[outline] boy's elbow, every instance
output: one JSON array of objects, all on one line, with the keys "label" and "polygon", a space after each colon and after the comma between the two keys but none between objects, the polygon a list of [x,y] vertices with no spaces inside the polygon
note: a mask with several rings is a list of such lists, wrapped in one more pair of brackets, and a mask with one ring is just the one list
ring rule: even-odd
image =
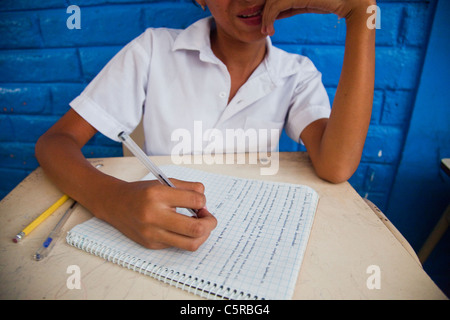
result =
[{"label": "boy's elbow", "polygon": [[338,164],[338,165],[318,167],[316,170],[317,175],[322,179],[334,184],[338,184],[349,180],[356,170],[357,166],[346,164]]},{"label": "boy's elbow", "polygon": [[37,160],[40,165],[42,165],[46,158],[53,154],[52,153],[53,148],[55,140],[53,135],[48,132],[46,132],[40,137],[38,139],[35,145],[35,155]]},{"label": "boy's elbow", "polygon": [[44,135],[40,137],[37,141],[35,145],[35,155],[38,161],[39,162],[40,162],[39,160],[43,153],[44,153],[43,149],[45,149],[46,143],[44,142],[45,138],[45,133]]}]

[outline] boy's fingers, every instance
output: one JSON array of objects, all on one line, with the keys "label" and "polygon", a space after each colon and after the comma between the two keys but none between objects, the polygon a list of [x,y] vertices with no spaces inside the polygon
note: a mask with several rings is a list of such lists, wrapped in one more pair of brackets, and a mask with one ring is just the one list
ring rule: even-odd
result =
[{"label": "boy's fingers", "polygon": [[[186,183],[175,182],[177,186],[174,188],[160,184],[158,185],[154,185],[150,188],[147,189],[147,196],[149,200],[158,202],[161,209],[178,207],[182,208],[201,209],[206,205],[206,198],[203,192],[204,188],[202,184],[184,182]],[[189,189],[183,189],[185,188],[191,188]],[[199,191],[195,191],[196,188]]]},{"label": "boy's fingers", "polygon": [[276,5],[277,1],[266,1],[262,15],[262,33],[268,35],[273,35],[274,33],[273,23],[274,23],[276,19],[280,12],[280,10],[276,8]]},{"label": "boy's fingers", "polygon": [[196,191],[200,193],[204,193],[205,188],[203,184],[199,182],[192,182],[170,178],[171,182],[178,188],[186,190],[191,190]]},{"label": "boy's fingers", "polygon": [[192,251],[196,251],[207,239],[208,235],[203,236],[195,238],[189,237],[175,233],[165,230],[161,230],[158,235],[159,241],[158,243],[153,243],[152,246],[156,249],[168,247],[176,247],[185,250]]},{"label": "boy's fingers", "polygon": [[197,250],[207,239],[209,236],[211,231],[216,227],[217,223],[215,217],[204,208],[199,210],[199,218],[197,219],[179,214],[171,210],[165,214],[162,214],[159,218],[155,226],[158,227],[152,237],[158,239],[157,242],[151,242],[150,248],[155,249],[159,249],[169,247],[175,247],[186,250],[193,251]]},{"label": "boy's fingers", "polygon": [[186,216],[175,212],[171,210],[165,214],[161,215],[160,219],[156,224],[159,228],[190,238],[198,238],[207,237],[210,233],[217,225],[217,220],[207,209],[203,208],[198,210],[198,219],[191,217]]},{"label": "boy's fingers", "polygon": [[204,207],[200,209],[199,209],[197,213],[198,218],[200,218],[213,217],[215,221],[216,219],[209,210],[205,207]]},{"label": "boy's fingers", "polygon": [[[207,239],[211,232],[217,225],[217,219],[205,208],[206,202],[206,198],[204,194],[204,187],[202,183],[185,181],[174,179],[170,179],[176,188],[162,185],[155,185],[148,189],[149,195],[149,199],[158,199],[160,212],[149,221],[153,227],[146,238],[150,241],[149,248],[156,249],[172,246],[191,251],[196,251],[203,242]],[[180,214],[175,211],[176,208],[189,208],[198,210],[198,219]]]},{"label": "boy's fingers", "polygon": [[324,1],[319,1],[313,2],[305,0],[306,1],[297,1],[295,4],[295,8],[292,1],[274,0],[267,0],[265,4],[262,16],[262,24],[261,33],[272,36],[275,32],[273,24],[274,24],[275,20],[287,18],[298,14],[309,13],[330,13],[335,11],[332,10],[333,5],[328,2]]},{"label": "boy's fingers", "polygon": [[205,207],[206,203],[206,198],[204,194],[196,191],[188,190],[184,190],[176,188],[171,188],[170,192],[166,195],[165,200],[168,206],[173,207],[171,208],[178,207],[182,208],[199,209]]}]

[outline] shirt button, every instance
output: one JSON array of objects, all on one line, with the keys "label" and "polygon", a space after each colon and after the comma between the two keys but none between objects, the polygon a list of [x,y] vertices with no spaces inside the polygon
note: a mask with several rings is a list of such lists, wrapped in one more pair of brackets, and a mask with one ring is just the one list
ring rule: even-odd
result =
[{"label": "shirt button", "polygon": [[219,93],[219,97],[221,98],[225,98],[227,94],[225,93],[227,92],[223,92],[223,91]]}]

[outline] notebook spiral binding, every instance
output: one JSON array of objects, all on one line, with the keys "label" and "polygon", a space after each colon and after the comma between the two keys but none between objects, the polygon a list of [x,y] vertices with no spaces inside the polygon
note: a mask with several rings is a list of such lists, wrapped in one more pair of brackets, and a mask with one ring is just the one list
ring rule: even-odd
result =
[{"label": "notebook spiral binding", "polygon": [[69,232],[66,237],[67,243],[86,252],[104,259],[108,261],[134,271],[154,278],[160,281],[207,299],[242,300],[257,300],[262,298],[257,296],[253,296],[228,287],[226,288],[215,283],[176,271],[163,266],[159,266],[116,250],[95,241],[87,241],[82,236],[74,235]]}]

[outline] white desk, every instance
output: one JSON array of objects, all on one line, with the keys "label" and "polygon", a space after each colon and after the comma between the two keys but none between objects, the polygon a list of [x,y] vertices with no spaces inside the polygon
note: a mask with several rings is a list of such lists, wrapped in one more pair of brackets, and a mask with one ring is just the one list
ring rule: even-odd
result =
[{"label": "white desk", "polygon": [[[259,176],[259,165],[244,164],[240,165],[192,165],[197,169],[249,178],[264,179],[309,185],[319,193],[320,199],[315,220],[293,298],[298,299],[447,299],[422,268],[415,257],[411,256],[364,201],[348,183],[334,185],[317,178],[305,153],[280,153],[280,168],[278,174],[271,176]],[[64,237],[59,239],[49,257],[39,262],[32,260],[33,254],[70,204],[68,202],[18,244],[11,242],[12,237],[59,198],[61,194],[38,168],[0,202],[0,299],[198,299],[198,297],[160,282],[151,278],[105,261],[66,244]],[[146,170],[134,157],[97,159],[91,161],[103,164],[102,171],[128,181],[137,180],[146,174]],[[66,284],[68,277],[67,268],[71,265],[79,266],[81,273],[81,289],[69,289]],[[64,227],[65,232],[92,215],[79,205]],[[379,267],[381,289],[368,289],[367,280],[372,274],[366,272],[370,266]],[[153,157],[158,165],[170,163],[170,157]]]}]

